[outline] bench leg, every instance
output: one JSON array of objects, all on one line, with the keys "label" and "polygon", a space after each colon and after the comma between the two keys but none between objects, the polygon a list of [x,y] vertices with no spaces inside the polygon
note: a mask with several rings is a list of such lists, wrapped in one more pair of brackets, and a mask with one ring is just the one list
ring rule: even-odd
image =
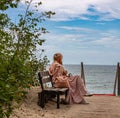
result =
[{"label": "bench leg", "polygon": [[43,109],[45,105],[45,98],[44,91],[42,91],[41,94],[41,102],[40,100],[41,104],[42,105],[40,105]]},{"label": "bench leg", "polygon": [[61,108],[60,107],[60,104],[59,106],[60,102],[60,95],[58,91],[57,94],[57,109]]},{"label": "bench leg", "polygon": [[69,90],[65,91],[65,100],[67,97],[68,91]]}]

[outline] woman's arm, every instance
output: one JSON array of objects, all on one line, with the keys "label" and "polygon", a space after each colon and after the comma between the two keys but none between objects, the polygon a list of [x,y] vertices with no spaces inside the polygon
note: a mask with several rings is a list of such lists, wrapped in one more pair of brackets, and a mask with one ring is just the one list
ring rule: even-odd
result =
[{"label": "woman's arm", "polygon": [[63,71],[63,75],[67,75],[67,70],[64,69]]}]

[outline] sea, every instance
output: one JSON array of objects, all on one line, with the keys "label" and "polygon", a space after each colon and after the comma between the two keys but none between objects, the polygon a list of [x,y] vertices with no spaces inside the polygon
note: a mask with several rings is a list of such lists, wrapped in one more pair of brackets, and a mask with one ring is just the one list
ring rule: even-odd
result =
[{"label": "sea", "polygon": [[[86,87],[88,91],[89,92],[95,94],[112,94],[114,89],[114,85],[116,76],[116,72],[117,66],[115,65],[84,65],[84,69],[85,79]],[[71,73],[73,75],[81,75],[81,65],[67,64],[69,65],[64,65],[64,68],[69,72],[67,73]]]}]

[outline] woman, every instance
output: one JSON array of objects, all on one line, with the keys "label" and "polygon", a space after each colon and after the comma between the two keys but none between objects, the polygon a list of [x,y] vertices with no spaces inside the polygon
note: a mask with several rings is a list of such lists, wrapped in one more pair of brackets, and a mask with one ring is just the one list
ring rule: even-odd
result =
[{"label": "woman", "polygon": [[57,78],[60,77],[62,81],[63,80],[66,80],[66,83],[69,89],[68,94],[66,100],[66,102],[70,104],[74,103],[85,104],[89,104],[85,101],[84,96],[87,92],[87,91],[84,85],[83,80],[79,77],[81,76],[75,75],[77,76],[69,76],[68,77],[67,72],[64,68],[62,62],[63,57],[61,53],[57,53],[55,54],[54,54],[53,58],[53,62],[50,66],[49,68],[49,72],[52,77],[52,81],[55,87],[59,87],[59,83],[56,82]]}]

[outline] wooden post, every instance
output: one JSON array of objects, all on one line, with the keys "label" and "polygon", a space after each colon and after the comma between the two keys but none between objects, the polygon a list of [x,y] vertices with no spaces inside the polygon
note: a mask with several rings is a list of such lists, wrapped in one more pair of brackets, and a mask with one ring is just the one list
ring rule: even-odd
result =
[{"label": "wooden post", "polygon": [[117,63],[116,74],[115,78],[114,87],[113,94],[116,95],[116,88],[118,77],[118,73],[119,63]]},{"label": "wooden post", "polygon": [[120,65],[118,63],[118,97],[120,94]]},{"label": "wooden post", "polygon": [[83,62],[81,62],[81,78],[83,79],[84,85],[86,85],[85,78],[84,69]]}]

